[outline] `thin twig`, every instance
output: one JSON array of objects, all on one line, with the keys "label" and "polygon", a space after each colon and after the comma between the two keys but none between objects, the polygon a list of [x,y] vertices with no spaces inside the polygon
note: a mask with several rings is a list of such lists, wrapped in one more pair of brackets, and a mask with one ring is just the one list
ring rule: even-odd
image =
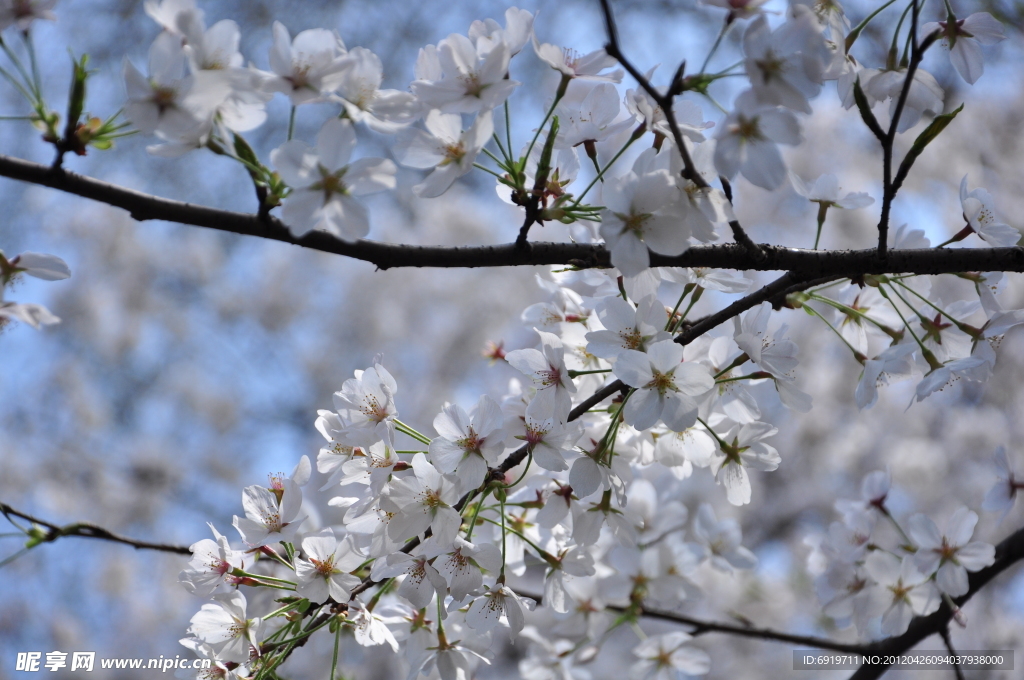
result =
[{"label": "thin twig", "polygon": [[39,542],[53,542],[60,538],[73,536],[96,539],[119,543],[131,546],[137,549],[153,550],[185,555],[191,555],[189,547],[136,540],[121,536],[94,524],[81,522],[62,526],[54,524],[17,510],[5,503],[0,503],[0,512],[9,520],[13,516],[47,529],[46,533]]}]

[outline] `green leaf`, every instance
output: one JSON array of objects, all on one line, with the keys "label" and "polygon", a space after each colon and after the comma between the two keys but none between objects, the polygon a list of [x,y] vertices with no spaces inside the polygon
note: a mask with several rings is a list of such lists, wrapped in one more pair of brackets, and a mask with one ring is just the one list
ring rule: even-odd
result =
[{"label": "green leaf", "polygon": [[932,121],[919,135],[908,152],[902,164],[911,165],[916,159],[935,138],[943,131],[964,108],[962,103],[958,108],[946,114],[937,115]]}]

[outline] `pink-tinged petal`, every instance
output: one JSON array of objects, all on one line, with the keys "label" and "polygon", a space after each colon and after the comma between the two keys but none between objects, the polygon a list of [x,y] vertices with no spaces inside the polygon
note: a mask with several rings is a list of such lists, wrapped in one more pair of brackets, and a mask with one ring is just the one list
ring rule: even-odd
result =
[{"label": "pink-tinged petal", "polygon": [[768,190],[772,190],[780,186],[785,180],[787,174],[785,165],[778,147],[770,142],[755,142],[748,145],[746,158],[741,169],[743,176],[753,184]]},{"label": "pink-tinged petal", "polygon": [[438,167],[419,184],[413,187],[413,191],[416,196],[423,198],[435,198],[440,196],[446,192],[455,182],[459,177],[465,174],[458,164],[454,163]]},{"label": "pink-tinged petal", "polygon": [[377,158],[362,158],[351,163],[344,179],[352,195],[357,196],[365,195],[395,188],[396,184],[395,176],[397,169],[393,162],[387,159]]},{"label": "pink-tinged petal", "polygon": [[448,545],[453,542],[458,534],[461,524],[461,516],[457,511],[450,507],[441,507],[436,510],[436,513],[430,525],[432,529],[432,533],[438,543],[442,545]]},{"label": "pink-tinged petal", "polygon": [[17,268],[25,270],[25,274],[44,280],[51,281],[61,280],[69,278],[71,274],[69,267],[62,259],[54,255],[26,251],[20,254],[14,264]]}]

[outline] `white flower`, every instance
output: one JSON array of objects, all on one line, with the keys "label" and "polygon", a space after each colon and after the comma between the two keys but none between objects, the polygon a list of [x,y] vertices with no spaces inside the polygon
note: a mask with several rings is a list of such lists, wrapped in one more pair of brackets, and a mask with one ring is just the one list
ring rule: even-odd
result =
[{"label": "white flower", "polygon": [[479,41],[476,45],[468,38],[459,34],[452,34],[438,44],[436,58],[444,77],[440,78],[418,79],[411,84],[412,91],[424,106],[447,113],[473,113],[493,109],[503,103],[520,83],[506,78],[510,57],[509,47],[503,42]]},{"label": "white flower", "polygon": [[[346,380],[341,390],[333,395],[333,401],[344,430],[331,433],[336,437],[352,442],[369,444],[382,440],[388,442],[392,441],[390,428],[398,414],[394,401],[394,396],[397,391],[397,383],[388,371],[376,360],[373,366],[363,371],[357,371],[354,378]],[[391,455],[381,453],[385,458]]]},{"label": "white flower", "polygon": [[983,188],[974,189],[968,193],[967,188],[967,174],[961,180],[960,191],[960,199],[963,215],[971,229],[987,242],[995,246],[1007,247],[1016,245],[1020,238],[1020,232],[1014,227],[997,221],[994,209],[994,202],[991,195]]},{"label": "white flower", "polygon": [[1009,512],[1015,504],[1018,490],[1024,489],[1024,480],[1018,479],[1007,457],[1005,447],[999,446],[994,455],[994,464],[997,476],[999,480],[987,493],[982,504],[982,509],[991,512],[1002,511],[1000,522]]},{"label": "white flower", "polygon": [[404,579],[396,592],[400,596],[406,598],[415,609],[421,609],[429,605],[435,594],[443,600],[448,590],[447,585],[434,566],[429,561],[432,557],[426,554],[413,556],[400,552],[389,554],[386,559],[376,559],[370,576],[376,581],[404,575]]},{"label": "white flower", "polygon": [[404,130],[399,134],[394,147],[395,158],[403,165],[416,168],[434,168],[424,181],[413,188],[415,195],[426,198],[434,198],[446,192],[458,178],[470,172],[479,153],[488,142],[493,134],[493,120],[491,111],[480,112],[468,130],[463,131],[461,116],[457,114],[447,114],[436,110],[430,112],[425,119],[426,131],[415,129]]},{"label": "white flower", "polygon": [[394,188],[397,169],[392,161],[380,158],[364,158],[349,162],[357,140],[351,121],[332,118],[325,123],[318,134],[316,147],[312,148],[299,140],[291,140],[271,152],[271,161],[293,191],[284,199],[281,218],[297,239],[313,229],[326,231],[343,240],[354,241],[365,236],[369,230],[369,218],[365,207],[353,197]]},{"label": "white flower", "polygon": [[428,648],[430,652],[424,659],[422,664],[418,667],[419,674],[430,676],[435,665],[441,680],[470,680],[473,672],[472,661],[478,659],[490,665],[490,659],[456,642],[450,643],[439,639],[437,647]]},{"label": "white flower", "polygon": [[357,643],[362,646],[375,646],[387,643],[396,654],[399,649],[398,642],[394,635],[380,616],[366,609],[362,602],[354,606],[350,604],[349,619],[355,624],[354,637]]},{"label": "white flower", "polygon": [[250,648],[260,649],[257,640],[263,621],[259,618],[246,619],[246,598],[239,590],[230,593],[213,596],[215,602],[203,605],[199,612],[192,617],[189,633],[212,647],[223,661],[242,663],[250,661]]},{"label": "white flower", "polygon": [[583,425],[578,421],[567,423],[563,419],[554,417],[545,404],[534,399],[527,407],[522,422],[526,433],[514,437],[525,441],[533,455],[534,461],[542,468],[556,472],[568,469],[564,456],[570,452],[583,433]]},{"label": "white flower", "polygon": [[234,582],[231,573],[234,569],[243,567],[244,552],[232,550],[226,538],[218,532],[212,524],[208,524],[214,535],[214,540],[203,539],[189,546],[193,556],[187,568],[179,573],[179,580],[189,592],[201,597],[208,597],[219,587]]},{"label": "white flower", "polygon": [[454,600],[461,601],[472,592],[479,589],[483,582],[483,570],[497,575],[502,565],[501,551],[496,545],[488,543],[474,544],[457,536],[453,544],[445,545],[433,538],[423,545],[423,553],[429,557],[438,557],[433,563],[439,574],[447,584]]},{"label": "white flower", "polygon": [[733,569],[752,569],[757,563],[757,557],[749,550],[741,545],[742,539],[742,532],[737,520],[729,519],[718,521],[710,504],[702,503],[699,509],[693,527],[694,534],[700,544],[705,547],[710,554],[711,564],[719,571],[731,573]]},{"label": "white flower", "polygon": [[879,470],[869,473],[862,479],[861,488],[861,500],[838,499],[835,504],[836,509],[844,515],[844,519],[849,523],[853,523],[855,517],[865,512],[885,514],[889,511],[885,504],[891,488],[891,476],[888,470],[883,471]]},{"label": "white flower", "polygon": [[1001,23],[987,12],[973,13],[964,19],[957,19],[951,14],[946,21],[927,23],[920,28],[922,37],[940,29],[942,36],[942,44],[949,49],[951,63],[964,80],[973,85],[983,74],[984,66],[981,45],[989,46],[996,44],[1005,38]]},{"label": "white flower", "polygon": [[207,126],[217,108],[230,93],[230,88],[220,78],[200,78],[184,75],[186,57],[179,37],[166,32],[157,36],[149,50],[149,77],[143,76],[126,58],[122,64],[128,99],[125,109],[126,116],[139,131],[145,134],[160,133],[170,138],[187,136]]},{"label": "white flower", "polygon": [[820,37],[820,30],[806,22],[788,22],[772,33],[766,18],[762,15],[749,24],[743,38],[743,48],[746,58],[744,64],[754,92],[759,102],[769,105],[779,105],[809,114],[812,110],[807,100],[819,94],[821,88],[823,65],[819,58],[803,50],[808,36],[798,34],[793,26],[799,25],[807,32]]},{"label": "white flower", "polygon": [[766,330],[773,310],[771,303],[765,302],[755,308],[750,310],[739,317],[734,317],[734,339],[738,347],[747,354],[748,358],[775,378],[784,382],[793,380],[793,373],[799,362],[795,356],[798,349],[796,344],[784,337],[789,326],[783,325],[771,333]]},{"label": "white flower", "polygon": [[585,142],[599,142],[621,132],[633,124],[631,119],[614,122],[620,111],[620,98],[614,85],[610,83],[600,83],[595,86],[586,87],[581,83],[571,83],[567,89],[565,95],[559,102],[554,113],[558,117],[560,125],[555,144],[556,148],[574,147]]},{"label": "white flower", "polygon": [[751,89],[737,97],[734,110],[726,118],[717,137],[714,158],[715,166],[720,173],[730,179],[739,173],[756,186],[771,190],[780,186],[786,179],[786,167],[777,144],[797,145],[802,141],[799,123],[790,111],[774,106],[758,103]]},{"label": "white flower", "polygon": [[[646,130],[662,135],[667,139],[673,139],[673,133],[663,110],[643,88],[627,90],[625,100],[628,109],[636,121],[643,123]],[[714,122],[704,121],[702,109],[694,102],[684,99],[679,99],[673,102],[673,110],[679,131],[685,139],[695,143],[703,142],[705,138],[703,131],[714,126]],[[646,75],[649,80],[653,75],[653,67]]]},{"label": "white flower", "polygon": [[772,471],[778,468],[781,458],[775,448],[760,441],[777,433],[778,429],[767,423],[756,422],[744,424],[737,424],[721,437],[721,441],[711,463],[711,468],[717,482],[725,486],[728,500],[731,504],[739,506],[750,502],[751,488],[746,468],[751,467],[763,471]]},{"label": "white flower", "polygon": [[383,66],[379,57],[367,48],[355,47],[341,61],[342,69],[336,96],[332,97],[342,104],[348,117],[355,122],[365,123],[370,129],[383,133],[392,133],[411,123],[419,114],[419,106],[412,94],[392,89],[379,89],[383,79]]},{"label": "white flower", "polygon": [[633,654],[641,659],[630,668],[629,680],[673,680],[682,674],[695,675],[706,675],[710,670],[710,658],[705,651],[686,645],[693,638],[690,634],[680,631],[675,631],[645,639],[633,649]]},{"label": "white flower", "polygon": [[322,100],[328,94],[336,91],[343,80],[343,72],[350,65],[344,61],[345,49],[337,35],[325,29],[312,29],[301,32],[292,40],[286,26],[276,21],[273,27],[273,42],[270,52],[269,59],[273,75],[264,83],[267,91],[284,93],[289,97],[293,106]]},{"label": "white flower", "polygon": [[448,405],[434,418],[433,426],[440,436],[432,441],[429,447],[430,459],[442,474],[456,473],[466,489],[476,488],[484,481],[488,467],[496,464],[504,449],[504,442],[507,436],[503,427],[505,419],[499,406],[490,396],[482,395],[471,415],[457,405]]},{"label": "white flower", "polygon": [[533,380],[537,393],[533,400],[544,413],[564,422],[568,420],[568,415],[571,409],[572,401],[571,395],[576,393],[576,387],[569,375],[565,365],[563,344],[557,335],[535,329],[540,337],[542,350],[530,348],[507,352],[506,359],[511,366]]},{"label": "white flower", "polygon": [[306,516],[299,517],[302,501],[301,489],[294,479],[282,479],[279,492],[256,485],[246,487],[243,492],[243,507],[247,517],[234,516],[233,524],[245,543],[254,548],[278,541],[285,542],[292,540]]},{"label": "white flower", "polygon": [[900,560],[885,552],[873,551],[867,557],[865,563],[866,570],[878,583],[878,587],[872,591],[873,604],[882,615],[881,630],[884,635],[891,636],[900,635],[906,631],[914,615],[926,615],[935,611],[941,605],[938,591],[928,575],[923,574],[915,567],[913,557],[907,556]]},{"label": "white flower", "polygon": [[442,545],[452,544],[461,526],[461,515],[451,507],[461,496],[461,486],[456,478],[442,475],[426,458],[421,452],[413,456],[412,467],[416,476],[393,480],[387,498],[397,511],[389,524],[388,533],[393,541],[403,541],[423,533],[429,526],[438,543]]},{"label": "white flower", "polygon": [[[606,183],[603,192],[604,209],[601,217],[600,234],[610,250],[612,264],[626,276],[634,276],[648,268],[650,262],[648,248],[663,255],[679,255],[688,248],[690,233],[682,221],[682,212],[687,207],[677,201],[678,195],[674,182],[666,170],[637,174],[635,163],[634,170]],[[654,149],[644,153],[654,154]],[[636,162],[642,163],[643,155]]]},{"label": "white flower", "polygon": [[502,583],[498,583],[478,597],[472,603],[466,616],[466,622],[472,628],[481,632],[486,632],[492,630],[502,618],[506,618],[510,631],[510,636],[513,640],[525,625],[524,608],[532,610],[535,604],[533,600],[529,598],[521,597]]},{"label": "white flower", "polygon": [[340,603],[348,602],[350,591],[362,582],[360,578],[349,573],[359,567],[365,558],[357,551],[349,536],[339,542],[330,528],[326,528],[303,539],[301,545],[305,558],[296,558],[296,574],[298,579],[297,594],[315,602],[324,602],[329,597]]},{"label": "white flower", "polygon": [[614,359],[625,349],[644,351],[651,344],[672,338],[664,329],[667,321],[667,315],[661,302],[654,295],[646,297],[639,301],[636,308],[619,296],[604,298],[597,307],[598,317],[606,329],[588,332],[586,336],[588,352],[600,358]]},{"label": "white flower", "polygon": [[71,276],[70,270],[65,261],[55,255],[26,251],[8,260],[0,250],[0,285],[5,284],[19,274],[25,274],[43,280],[49,281],[64,280]]},{"label": "white flower", "polygon": [[916,400],[920,402],[934,392],[942,390],[952,381],[962,378],[972,381],[986,381],[991,373],[991,367],[989,363],[981,358],[974,356],[950,361],[935,368],[928,373],[916,387]]},{"label": "white flower", "polygon": [[889,382],[910,377],[913,370],[913,364],[911,356],[916,348],[912,345],[896,345],[886,349],[873,359],[865,360],[863,371],[855,391],[855,398],[858,408],[862,410],[872,407],[878,399],[878,387],[889,384]]},{"label": "white flower", "polygon": [[707,368],[699,363],[683,361],[683,346],[671,340],[665,340],[650,345],[646,353],[625,349],[619,356],[613,369],[615,376],[637,390],[625,404],[624,417],[627,423],[639,430],[648,429],[661,419],[671,430],[682,431],[694,425],[697,417],[697,399],[714,387],[714,380]]},{"label": "white flower", "polygon": [[620,83],[623,75],[623,69],[617,69],[609,73],[604,74],[600,72],[617,64],[617,60],[606,53],[603,48],[596,50],[585,55],[581,55],[571,48],[561,48],[555,45],[546,43],[542,44],[534,37],[533,42],[535,50],[539,58],[551,67],[568,78]]},{"label": "white flower", "polygon": [[923,574],[935,574],[935,583],[941,591],[955,598],[967,593],[969,589],[967,571],[977,571],[994,563],[995,546],[981,542],[969,542],[979,516],[965,507],[960,507],[950,518],[945,532],[940,533],[934,522],[927,515],[917,514],[908,519],[908,531],[918,547],[914,557],[916,564]]},{"label": "white flower", "polygon": [[824,207],[833,207],[845,209],[858,209],[873,204],[874,199],[862,192],[848,193],[840,197],[841,188],[835,175],[827,174],[818,177],[811,186],[794,173],[790,173],[790,179],[796,192],[803,197]]},{"label": "white flower", "polygon": [[476,46],[482,40],[492,42],[501,41],[505,43],[511,58],[520,52],[533,35],[534,13],[514,7],[510,7],[505,12],[505,28],[500,27],[496,21],[491,19],[473,21],[468,32],[468,36]]}]

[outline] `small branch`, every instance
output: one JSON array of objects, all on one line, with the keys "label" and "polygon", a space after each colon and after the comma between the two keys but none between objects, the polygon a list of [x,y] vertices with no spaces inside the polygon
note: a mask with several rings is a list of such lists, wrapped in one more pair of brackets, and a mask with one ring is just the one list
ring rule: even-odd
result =
[{"label": "small branch", "polygon": [[957,653],[952,643],[948,625],[946,627],[941,629],[939,632],[949,653],[953,660],[953,664],[954,670],[957,680],[966,680],[959,662],[956,661]]},{"label": "small branch", "polygon": [[60,526],[19,511],[4,503],[0,503],[0,512],[14,523],[11,517],[16,517],[47,529],[46,535],[41,538],[40,542],[52,542],[63,537],[75,536],[102,540],[119,543],[131,546],[137,549],[146,549],[167,552],[184,555],[192,555],[189,547],[141,541],[120,536],[112,532],[90,523],[75,523],[64,526]]},{"label": "small branch", "polygon": [[[691,626],[690,634],[696,637],[708,633],[722,633],[741,637],[788,643],[808,647],[850,653],[861,653],[866,646],[862,644],[851,644],[835,642],[824,638],[796,635],[765,628],[749,627],[703,620],[682,614],[643,607],[640,613],[643,617]],[[536,600],[539,605],[542,600],[542,596],[516,589],[517,594]],[[605,604],[605,609],[618,612],[632,611],[630,608]]]},{"label": "small branch", "polygon": [[[761,246],[753,242],[742,227],[739,221],[734,219],[729,224],[735,241],[754,257],[755,261],[764,261],[767,257]],[[732,204],[733,202],[733,196],[731,184],[725,176],[719,176],[727,200]]]}]

